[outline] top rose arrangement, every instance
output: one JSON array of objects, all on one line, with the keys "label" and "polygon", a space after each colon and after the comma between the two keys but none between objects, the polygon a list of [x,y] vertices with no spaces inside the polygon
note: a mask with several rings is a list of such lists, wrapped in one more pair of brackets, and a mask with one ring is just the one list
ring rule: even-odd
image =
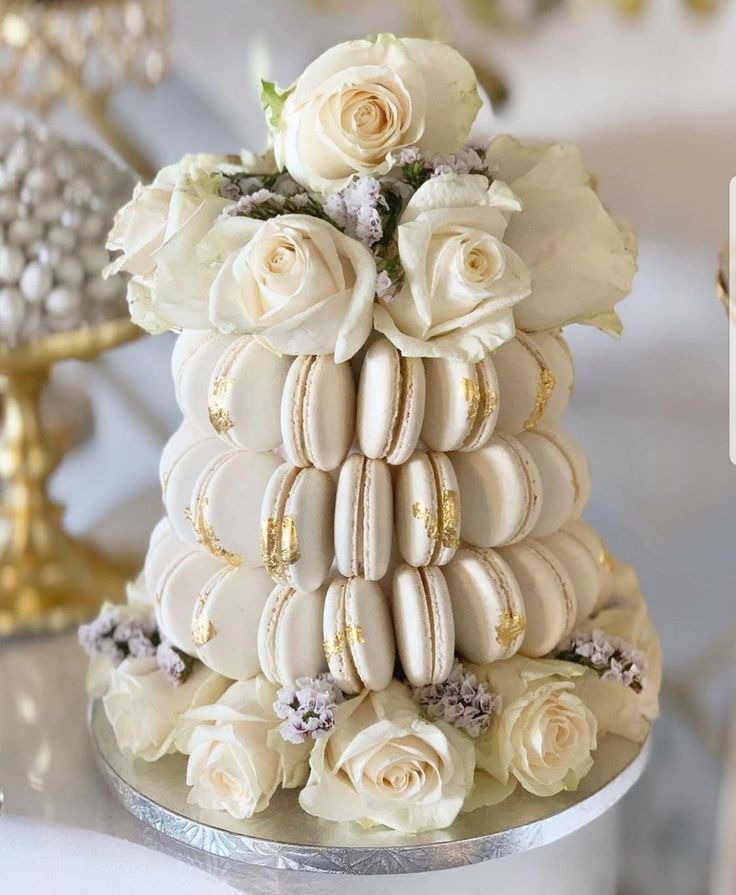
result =
[{"label": "top rose arrangement", "polygon": [[351,358],[376,328],[406,356],[447,357],[476,361],[514,336],[515,327],[534,332],[574,322],[591,323],[609,332],[621,331],[614,305],[628,293],[637,264],[634,236],[611,219],[594,191],[577,149],[569,145],[530,146],[501,135],[485,145],[469,138],[481,102],[472,68],[457,52],[441,43],[383,35],[373,40],[350,41],[324,52],[285,92],[264,83],[262,98],[273,146],[262,156],[191,155],[161,171],[150,186],[138,186],[130,202],[118,213],[107,247],[119,253],[108,269],[131,273],[128,296],[132,318],[149,332],[193,328],[252,334],[278,354],[334,354],[338,363]]}]

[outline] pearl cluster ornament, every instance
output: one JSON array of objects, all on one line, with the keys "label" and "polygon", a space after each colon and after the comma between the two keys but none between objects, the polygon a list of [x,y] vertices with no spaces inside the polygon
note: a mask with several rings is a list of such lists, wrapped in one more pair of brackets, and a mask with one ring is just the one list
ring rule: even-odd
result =
[{"label": "pearl cluster ornament", "polygon": [[0,124],[0,341],[13,347],[52,334],[127,316],[124,279],[116,276],[104,281],[101,273],[110,260],[104,242],[116,211],[131,191],[134,178],[92,147],[69,142],[26,118],[14,122]]}]

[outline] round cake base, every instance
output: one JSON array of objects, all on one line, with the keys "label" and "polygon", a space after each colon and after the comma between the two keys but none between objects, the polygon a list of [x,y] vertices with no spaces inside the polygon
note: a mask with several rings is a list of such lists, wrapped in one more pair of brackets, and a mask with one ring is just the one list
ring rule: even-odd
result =
[{"label": "round cake base", "polygon": [[446,830],[410,835],[379,828],[365,831],[352,824],[337,824],[314,818],[299,808],[296,790],[278,791],[267,810],[250,819],[239,821],[222,812],[207,811],[188,804],[185,777],[186,757],[176,753],[151,764],[121,755],[100,701],[90,706],[90,728],[100,769],[125,808],[149,826],[172,838],[221,859],[239,865],[349,874],[400,874],[449,869],[521,853],[555,841],[591,823],[614,806],[637,781],[648,762],[649,740],[641,746],[611,735],[601,739],[594,766],[577,791],[542,799],[519,790],[502,804],[463,814]]}]

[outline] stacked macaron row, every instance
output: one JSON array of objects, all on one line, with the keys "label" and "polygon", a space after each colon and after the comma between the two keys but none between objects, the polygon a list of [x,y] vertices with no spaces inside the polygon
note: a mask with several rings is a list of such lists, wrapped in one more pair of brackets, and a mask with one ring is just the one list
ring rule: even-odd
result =
[{"label": "stacked macaron row", "polygon": [[176,646],[225,676],[240,680],[261,672],[277,684],[329,669],[345,693],[387,687],[399,658],[400,672],[415,686],[446,679],[456,655],[482,664],[521,653],[544,656],[606,597],[606,553],[596,533],[579,519],[591,489],[586,459],[575,441],[556,427],[572,393],[573,371],[569,350],[559,334],[521,334],[479,363],[403,357],[385,338],[374,341],[357,364],[336,364],[331,356],[279,357],[248,336],[186,330],[178,339],[172,361],[177,398],[185,420],[163,450],[160,470],[166,517],[153,532],[145,567],[146,589],[154,596],[160,629]]}]

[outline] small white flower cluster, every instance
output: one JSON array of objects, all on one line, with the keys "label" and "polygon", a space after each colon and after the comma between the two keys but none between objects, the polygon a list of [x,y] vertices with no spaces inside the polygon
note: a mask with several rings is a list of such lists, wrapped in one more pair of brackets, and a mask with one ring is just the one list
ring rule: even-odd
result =
[{"label": "small white flower cluster", "polygon": [[276,716],[284,722],[279,728],[280,735],[285,741],[297,744],[305,742],[310,736],[314,739],[326,735],[335,725],[334,708],[343,701],[343,694],[330,674],[322,674],[315,678],[303,677],[297,679],[294,686],[284,686],[279,690],[273,707]]},{"label": "small white flower cluster", "polygon": [[363,176],[354,180],[340,192],[328,197],[325,206],[328,215],[345,233],[361,242],[370,249],[383,238],[383,223],[382,214],[390,209],[379,180],[369,176]]},{"label": "small white flower cluster", "polygon": [[590,632],[573,633],[568,644],[557,653],[557,658],[582,664],[591,668],[598,673],[602,680],[611,681],[630,688],[638,693],[644,688],[646,664],[643,654],[618,638],[608,636],[600,630],[595,629]]},{"label": "small white flower cluster", "polygon": [[480,683],[472,673],[466,672],[462,664],[456,661],[447,680],[439,684],[432,684],[414,689],[414,696],[419,705],[423,707],[430,721],[443,720],[466,732],[469,736],[476,738],[487,729],[493,716],[501,712],[501,698],[496,694],[489,691],[484,683]]}]

